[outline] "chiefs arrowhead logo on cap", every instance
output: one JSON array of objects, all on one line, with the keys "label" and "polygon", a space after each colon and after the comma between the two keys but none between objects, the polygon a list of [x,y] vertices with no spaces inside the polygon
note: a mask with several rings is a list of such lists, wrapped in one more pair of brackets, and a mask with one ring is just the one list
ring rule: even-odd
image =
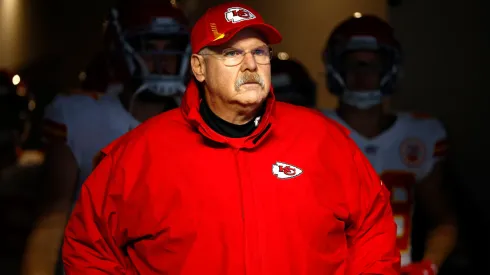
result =
[{"label": "chiefs arrowhead logo on cap", "polygon": [[207,10],[205,14],[195,23],[191,33],[191,44],[193,53],[197,53],[205,47],[221,45],[229,40],[240,31],[246,28],[251,28],[260,33],[268,44],[276,44],[281,42],[282,38],[278,30],[269,24],[265,23],[263,19],[258,12],[254,10],[250,7],[236,2],[231,2],[218,5]]},{"label": "chiefs arrowhead logo on cap", "polygon": [[236,23],[247,20],[251,20],[256,18],[256,17],[253,13],[248,10],[244,8],[238,7],[231,7],[230,9],[229,7],[225,13],[225,18],[227,22]]}]

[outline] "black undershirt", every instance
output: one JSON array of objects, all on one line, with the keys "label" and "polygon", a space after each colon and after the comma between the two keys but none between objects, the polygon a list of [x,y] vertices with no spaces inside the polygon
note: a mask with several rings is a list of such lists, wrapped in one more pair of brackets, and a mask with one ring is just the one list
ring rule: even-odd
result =
[{"label": "black undershirt", "polygon": [[243,125],[237,125],[226,121],[222,119],[212,112],[205,100],[203,99],[200,105],[199,111],[202,117],[205,122],[209,127],[220,135],[232,138],[240,138],[248,136],[256,129],[255,120],[263,115],[265,109],[263,106],[255,118],[249,122]]}]

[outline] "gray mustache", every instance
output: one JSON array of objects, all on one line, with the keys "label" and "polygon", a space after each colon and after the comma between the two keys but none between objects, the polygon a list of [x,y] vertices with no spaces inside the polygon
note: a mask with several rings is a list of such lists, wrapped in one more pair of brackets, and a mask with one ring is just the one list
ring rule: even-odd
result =
[{"label": "gray mustache", "polygon": [[238,90],[243,84],[252,83],[256,83],[260,85],[263,88],[265,84],[264,85],[264,81],[259,74],[255,73],[245,73],[238,78],[235,83],[235,89]]}]

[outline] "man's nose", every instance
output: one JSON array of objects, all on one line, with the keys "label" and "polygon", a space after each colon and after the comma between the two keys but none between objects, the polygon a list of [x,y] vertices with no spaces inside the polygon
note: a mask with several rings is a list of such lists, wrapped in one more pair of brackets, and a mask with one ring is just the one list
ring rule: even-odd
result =
[{"label": "man's nose", "polygon": [[257,67],[257,62],[256,64],[255,58],[252,53],[248,52],[244,55],[243,59],[244,57],[242,64],[242,71],[248,70],[251,71],[256,71]]}]

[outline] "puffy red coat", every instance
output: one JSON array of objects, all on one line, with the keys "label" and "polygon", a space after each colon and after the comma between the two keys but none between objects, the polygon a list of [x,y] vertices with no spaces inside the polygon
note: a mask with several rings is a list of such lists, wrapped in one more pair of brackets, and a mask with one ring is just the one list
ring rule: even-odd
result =
[{"label": "puffy red coat", "polygon": [[396,230],[389,202],[389,194],[368,162],[347,135],[346,130],[315,111],[274,101],[273,94],[269,97],[265,114],[255,132],[249,137],[232,139],[221,136],[209,128],[203,121],[198,111],[200,99],[195,85],[191,84],[187,90],[181,110],[169,111],[150,120],[116,141],[103,151],[107,155],[84,184],[80,196],[66,229],[63,250],[63,259],[67,275],[127,274],[212,275],[290,275],[399,274],[399,254],[395,247]]}]

